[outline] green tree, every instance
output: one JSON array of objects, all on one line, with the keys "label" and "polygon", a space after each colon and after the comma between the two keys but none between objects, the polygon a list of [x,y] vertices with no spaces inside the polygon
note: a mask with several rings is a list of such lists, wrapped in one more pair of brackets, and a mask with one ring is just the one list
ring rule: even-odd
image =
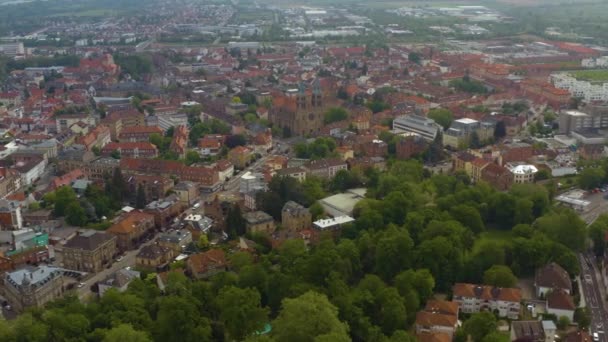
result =
[{"label": "green tree", "polygon": [[232,238],[236,238],[237,237],[245,234],[246,224],[242,214],[240,206],[237,204],[233,204],[230,208],[227,215],[226,222],[226,226],[229,233]]},{"label": "green tree", "polygon": [[232,286],[221,289],[218,298],[218,306],[220,309],[219,319],[224,325],[231,339],[238,340],[242,340],[248,335],[256,331],[262,330],[263,326],[268,322],[268,310],[260,306],[260,295],[258,291],[250,288],[242,289]]},{"label": "green tree", "polygon": [[408,55],[408,60],[413,63],[418,64],[422,63],[421,62],[422,57],[419,53],[411,51]]},{"label": "green tree", "polygon": [[591,323],[591,314],[589,309],[587,308],[580,307],[575,310],[573,318],[573,321],[578,324],[579,329],[588,329]]},{"label": "green tree", "polygon": [[206,341],[210,340],[211,334],[211,327],[208,319],[201,316],[196,306],[192,301],[180,296],[167,296],[159,299],[157,317],[155,327],[155,335],[157,340],[162,341],[184,341],[191,342]]},{"label": "green tree", "polygon": [[583,170],[579,173],[578,182],[580,187],[584,189],[592,189],[597,187],[601,185],[606,175],[605,171],[603,169],[599,168],[592,167],[588,167]]},{"label": "green tree", "polygon": [[558,318],[557,324],[556,324],[558,329],[563,330],[567,329],[570,324],[571,323],[569,318],[566,316],[562,316]]},{"label": "green tree", "polygon": [[491,334],[495,332],[497,327],[497,323],[496,318],[493,313],[487,312],[480,312],[472,315],[469,319],[464,322],[463,327],[466,336],[470,336],[474,342],[481,342],[486,336]]},{"label": "green tree", "polygon": [[127,324],[122,324],[113,328],[107,332],[105,338],[104,336],[103,342],[150,342],[152,341],[145,332],[135,330],[131,325]]},{"label": "green tree", "polygon": [[111,152],[110,157],[114,158],[115,159],[121,159],[121,154],[119,150],[115,150]]},{"label": "green tree", "polygon": [[597,218],[589,228],[589,236],[593,242],[593,246],[594,252],[596,256],[603,256],[605,252],[606,244],[606,233],[608,230],[608,215],[602,214]]},{"label": "green tree", "polygon": [[87,224],[87,216],[85,211],[81,205],[76,201],[69,204],[66,210],[67,213],[66,218],[67,223],[73,226],[79,226],[81,227]]},{"label": "green tree", "polygon": [[49,341],[49,327],[43,322],[36,319],[31,313],[27,312],[17,317],[17,318],[12,324],[14,331],[14,333],[17,338],[17,342],[44,342]]},{"label": "green tree", "polygon": [[485,227],[479,211],[475,208],[469,205],[462,204],[452,208],[450,211],[450,215],[460,222],[461,224],[470,229],[475,233],[478,234],[484,231]]},{"label": "green tree", "polygon": [[587,229],[583,220],[573,211],[568,209],[558,212],[549,214],[539,218],[535,223],[536,228],[547,235],[547,237],[552,240],[562,244],[574,251],[580,251],[584,249]]},{"label": "green tree", "polygon": [[317,220],[323,216],[324,214],[324,210],[322,206],[319,202],[316,201],[308,208],[311,214],[312,218],[313,221]]},{"label": "green tree", "polygon": [[496,332],[492,332],[484,337],[481,342],[511,342],[510,338],[507,334]]},{"label": "green tree", "polygon": [[287,298],[283,300],[282,308],[278,316],[272,323],[273,327],[272,335],[277,341],[310,342],[323,340],[324,341],[346,341],[350,340],[348,333],[348,326],[340,321],[338,317],[338,310],[334,305],[330,303],[326,296],[313,291],[309,291],[304,294],[295,298]]},{"label": "green tree", "polygon": [[345,109],[338,107],[334,107],[329,109],[324,113],[324,123],[327,124],[340,121],[345,120],[348,118],[348,113]]},{"label": "green tree", "polygon": [[192,150],[188,150],[185,157],[185,163],[188,165],[192,165],[192,164],[200,162],[201,160],[200,154],[196,151]]},{"label": "green tree", "polygon": [[434,109],[430,110],[427,116],[432,119],[438,124],[442,126],[445,130],[449,128],[453,120],[453,115],[451,111],[447,109],[441,108],[436,108],[438,109]]},{"label": "green tree", "polygon": [[498,287],[502,287],[511,288],[516,286],[517,282],[517,277],[513,274],[511,270],[508,266],[500,265],[494,265],[489,269],[484,272],[484,284]]},{"label": "green tree", "polygon": [[68,212],[68,207],[72,204],[77,202],[77,198],[75,193],[71,187],[67,186],[62,186],[55,191],[54,202],[54,215],[58,217],[65,216]]},{"label": "green tree", "polygon": [[205,249],[209,247],[209,242],[208,238],[206,234],[201,234],[197,243],[198,248],[203,249]]},{"label": "green tree", "polygon": [[139,184],[137,188],[136,197],[136,208],[138,209],[142,209],[146,207],[147,201],[145,191],[142,184]]}]

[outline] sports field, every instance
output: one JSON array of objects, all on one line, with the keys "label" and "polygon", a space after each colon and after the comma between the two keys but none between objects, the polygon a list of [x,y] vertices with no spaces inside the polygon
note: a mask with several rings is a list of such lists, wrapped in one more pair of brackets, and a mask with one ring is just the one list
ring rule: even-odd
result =
[{"label": "sports field", "polygon": [[608,70],[603,69],[601,70],[583,70],[571,71],[568,73],[579,80],[584,80],[592,82],[597,82],[599,83],[608,82]]}]

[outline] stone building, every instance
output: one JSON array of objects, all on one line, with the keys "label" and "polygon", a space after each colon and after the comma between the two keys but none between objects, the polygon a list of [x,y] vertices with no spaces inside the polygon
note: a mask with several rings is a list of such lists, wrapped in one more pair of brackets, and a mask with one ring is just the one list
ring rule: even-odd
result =
[{"label": "stone building", "polygon": [[308,209],[297,203],[292,201],[289,201],[283,206],[281,215],[282,217],[282,228],[289,230],[298,230],[309,229],[312,225],[312,216]]},{"label": "stone building", "polygon": [[37,267],[28,267],[4,274],[4,296],[16,312],[21,312],[30,307],[42,307],[47,303],[62,297],[64,293],[64,270],[56,267],[48,266],[41,266]]},{"label": "stone building", "polygon": [[155,226],[154,215],[138,211],[133,211],[125,215],[125,217],[110,227],[106,232],[113,235],[117,238],[116,242],[118,249],[122,252],[136,248],[146,234],[153,230]]},{"label": "stone building", "polygon": [[325,97],[322,90],[318,78],[311,85],[312,89],[308,89],[304,84],[300,84],[299,89],[289,89],[285,94],[274,99],[273,106],[270,112],[269,119],[272,124],[281,128],[295,135],[303,135],[317,132],[323,127],[324,114],[328,108]]},{"label": "stone building", "polygon": [[113,257],[117,252],[116,237],[110,234],[93,231],[80,232],[79,234],[71,239],[63,246],[62,251],[63,264],[64,268],[86,272],[95,273],[99,272],[105,268],[105,266],[111,263]]},{"label": "stone building", "polygon": [[274,219],[268,214],[259,210],[254,212],[245,213],[243,216],[246,222],[246,229],[248,233],[256,233],[261,232],[271,234],[275,229]]}]

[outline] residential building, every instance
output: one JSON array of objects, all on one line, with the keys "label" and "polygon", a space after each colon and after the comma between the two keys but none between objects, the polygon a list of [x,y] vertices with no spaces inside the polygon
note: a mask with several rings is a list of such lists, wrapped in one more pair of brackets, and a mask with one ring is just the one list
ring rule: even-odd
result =
[{"label": "residential building", "polygon": [[416,155],[422,154],[426,151],[428,147],[428,143],[422,136],[415,134],[409,134],[397,140],[396,145],[396,155],[397,159],[405,160],[411,158]]},{"label": "residential building", "polygon": [[134,249],[138,246],[142,239],[154,229],[154,215],[135,210],[126,214],[122,217],[114,224],[106,230],[106,233],[116,236],[116,244],[119,251],[123,252]]},{"label": "residential building", "polygon": [[326,159],[313,160],[306,162],[303,167],[306,169],[308,174],[322,178],[330,179],[334,177],[339,170],[348,170],[348,165],[345,161],[335,158],[324,158]]},{"label": "residential building", "polygon": [[224,251],[220,249],[212,249],[208,251],[191,255],[186,262],[187,269],[194,278],[199,279],[206,279],[218,273],[226,271],[228,267],[228,263]]},{"label": "residential building", "polygon": [[484,159],[480,158],[475,158],[471,163],[471,179],[473,183],[478,183],[481,179],[482,181],[483,171],[490,163],[490,162]]},{"label": "residential building", "polygon": [[61,248],[63,267],[67,269],[75,270],[92,273],[97,273],[104,269],[106,265],[110,264],[114,256],[117,252],[116,241],[116,237],[107,233],[91,231],[80,232],[74,237],[67,241]]},{"label": "residential building", "polygon": [[81,169],[83,165],[88,163],[95,159],[94,152],[85,150],[83,147],[71,146],[73,147],[65,148],[59,152],[57,158],[57,165],[58,171],[64,172],[69,172],[75,169]]},{"label": "residential building", "polygon": [[76,169],[55,178],[49,183],[48,190],[52,191],[57,189],[63,186],[71,186],[74,181],[85,178],[85,174],[79,169]]},{"label": "residential building", "polygon": [[219,180],[220,182],[224,182],[233,177],[234,173],[234,165],[226,159],[222,159],[222,160],[217,161],[214,166],[214,168],[218,173]]},{"label": "residential building", "polygon": [[186,229],[180,230],[171,230],[160,235],[157,241],[158,245],[170,248],[174,251],[176,255],[182,252],[182,250],[186,248],[187,245],[193,242],[192,233]]},{"label": "residential building", "polygon": [[152,270],[156,270],[163,269],[168,263],[172,261],[176,254],[173,249],[168,247],[157,244],[153,244],[142,247],[136,256],[136,266],[146,269]]},{"label": "residential building", "polygon": [[183,212],[183,211],[187,206],[175,195],[170,195],[170,196],[151,202],[144,208],[144,212],[150,214],[154,215],[154,221],[157,228],[161,228],[168,224],[171,220]]},{"label": "residential building", "polygon": [[533,320],[531,321],[515,321],[511,323],[511,341],[520,341],[541,342],[545,342],[546,338],[545,333],[543,327],[543,321]]},{"label": "residential building", "polygon": [[422,116],[414,115],[406,115],[398,117],[393,120],[393,129],[395,133],[413,133],[417,134],[423,138],[428,141],[434,141],[437,135],[441,131],[441,127],[433,120]]},{"label": "residential building", "polygon": [[180,162],[174,161],[158,160],[123,158],[120,161],[120,166],[123,172],[129,174],[139,174],[156,175],[168,177],[176,177],[182,181],[192,181],[198,183],[203,191],[213,192],[220,188],[219,176],[217,171],[212,168],[187,166]]},{"label": "residential building", "polygon": [[196,202],[200,201],[200,194],[198,186],[194,182],[186,181],[182,181],[175,185],[172,190],[184,205],[189,206]]},{"label": "residential building", "polygon": [[509,189],[513,183],[513,176],[511,172],[506,168],[501,166],[494,163],[490,163],[483,168],[482,171],[481,179],[491,185],[496,189],[500,191],[504,191]]},{"label": "residential building", "polygon": [[148,142],[124,142],[118,143],[114,142],[110,142],[101,149],[101,154],[105,156],[109,156],[115,151],[117,151],[121,157],[136,158],[156,158],[158,155],[158,150],[156,146]]},{"label": "residential building", "polygon": [[22,312],[28,308],[36,307],[41,308],[47,303],[63,297],[65,291],[64,286],[64,270],[56,267],[43,265],[36,267],[29,266],[21,269],[6,273],[4,277],[4,288],[3,295],[15,311]]},{"label": "residential building", "polygon": [[0,230],[18,230],[23,227],[23,223],[22,210],[21,205],[14,201],[2,199],[0,202]]},{"label": "residential building", "polygon": [[225,136],[221,135],[207,135],[198,140],[198,145],[199,151],[202,156],[212,156],[216,155],[220,153],[223,146],[224,146]]},{"label": "residential building", "polygon": [[494,129],[494,123],[482,122],[468,118],[461,118],[463,119],[454,120],[451,125],[443,134],[443,146],[452,148],[453,149],[462,149],[470,146],[473,142],[474,137],[476,134],[477,144],[481,144],[487,141],[493,137]]},{"label": "residential building", "polygon": [[555,73],[551,75],[551,81],[555,87],[565,90],[567,90],[568,98],[575,97],[583,98],[586,102],[603,101],[608,101],[608,85],[605,83],[599,84],[584,80],[579,80],[567,73]]},{"label": "residential building", "polygon": [[269,234],[275,231],[275,226],[274,219],[268,214],[259,210],[254,212],[249,212],[244,214],[243,217],[246,223],[246,229],[248,233],[258,233],[260,232]]},{"label": "residential building", "polygon": [[235,168],[243,170],[250,162],[253,157],[253,151],[249,148],[242,146],[237,146],[228,152],[228,160],[233,164]]},{"label": "residential building", "polygon": [[171,178],[162,176],[134,174],[136,175],[128,176],[127,181],[130,192],[134,197],[140,186],[142,187],[146,198],[146,202],[159,200],[164,197],[174,186],[174,182]]},{"label": "residential building", "polygon": [[123,292],[126,291],[130,283],[135,279],[140,278],[140,272],[133,270],[129,268],[124,268],[126,269],[121,269],[108,276],[108,277],[98,283],[98,291],[99,297],[103,297],[106,291],[110,289],[114,289],[119,292]]},{"label": "residential building", "polygon": [[181,125],[176,127],[175,127],[172,139],[169,150],[176,154],[179,158],[184,159],[186,156],[189,138],[189,128],[185,125]]},{"label": "residential building", "polygon": [[469,152],[460,152],[452,156],[453,169],[454,173],[460,171],[465,173],[470,176],[472,176],[472,162],[477,158]]},{"label": "residential building", "polygon": [[184,222],[186,222],[186,228],[192,233],[192,237],[193,241],[197,241],[201,234],[207,234],[213,226],[213,220],[210,218],[202,215],[194,214],[190,214],[184,218]]},{"label": "residential building", "polygon": [[254,136],[251,142],[254,147],[255,153],[266,153],[270,151],[273,147],[273,143],[272,134],[270,129],[267,129],[263,132],[259,133]]},{"label": "residential building", "polygon": [[417,313],[416,317],[415,326],[416,334],[445,334],[452,338],[458,325],[458,316],[459,310],[458,303],[439,300],[429,300],[423,310]]},{"label": "residential building", "polygon": [[516,184],[533,183],[535,175],[539,170],[533,165],[521,164],[509,163],[504,166],[510,171],[513,176],[513,183]]},{"label": "residential building", "polygon": [[56,127],[57,133],[63,133],[69,131],[70,127],[76,124],[81,123],[87,126],[95,126],[95,121],[94,117],[90,116],[91,115],[84,113],[79,114],[66,114],[56,115]]},{"label": "residential building", "polygon": [[453,301],[459,303],[461,312],[466,313],[476,313],[482,311],[498,312],[498,316],[513,319],[519,318],[520,304],[522,296],[520,289],[512,288],[503,288],[480,285],[462,283],[458,283],[453,286]]},{"label": "residential building", "polygon": [[552,262],[537,270],[535,275],[534,282],[537,297],[541,298],[545,297],[547,293],[555,289],[563,291],[568,294],[572,294],[572,283],[568,272],[555,262]]},{"label": "residential building", "polygon": [[547,308],[547,313],[552,314],[559,318],[564,316],[568,318],[571,322],[573,321],[574,311],[576,310],[576,306],[571,296],[566,292],[562,290],[557,289],[550,291],[546,294]]},{"label": "residential building", "polygon": [[92,181],[100,182],[104,181],[106,176],[113,175],[115,169],[120,166],[120,161],[110,157],[100,157],[82,166],[82,169],[86,176],[86,178]]},{"label": "residential building", "polygon": [[161,128],[157,126],[133,126],[123,128],[118,135],[118,140],[121,142],[149,142],[151,134],[163,135],[163,132]]},{"label": "residential building", "polygon": [[8,168],[0,167],[0,198],[3,198],[14,193],[16,191],[21,187],[21,178],[19,174],[16,170],[10,169]]},{"label": "residential building", "polygon": [[282,221],[282,228],[289,230],[295,230],[297,231],[311,228],[312,224],[312,216],[309,210],[303,206],[293,201],[289,201],[285,203],[282,209],[281,215]]},{"label": "residential building", "polygon": [[305,168],[301,167],[287,167],[289,168],[285,168],[277,170],[276,174],[280,176],[290,177],[294,178],[300,182],[303,182],[306,178],[307,171]]},{"label": "residential building", "polygon": [[266,184],[265,179],[263,174],[248,171],[242,175],[239,179],[239,192],[243,194],[253,192],[262,191],[266,189]]},{"label": "residential building", "polygon": [[17,171],[18,171],[21,177],[21,186],[29,186],[41,177],[44,172],[49,161],[41,156],[37,156],[32,158],[27,161],[17,161],[13,167]]},{"label": "residential building", "polygon": [[88,150],[92,151],[93,149],[97,149],[101,150],[103,147],[111,142],[111,136],[110,131],[108,127],[104,125],[98,125],[89,132],[75,139],[75,144],[82,145]]}]

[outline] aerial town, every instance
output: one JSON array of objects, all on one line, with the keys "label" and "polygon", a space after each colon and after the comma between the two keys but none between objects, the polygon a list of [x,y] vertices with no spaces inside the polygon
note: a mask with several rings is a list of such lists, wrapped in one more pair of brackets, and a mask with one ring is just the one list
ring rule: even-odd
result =
[{"label": "aerial town", "polygon": [[608,73],[608,25],[608,4],[596,0],[580,5],[539,0],[372,2],[340,1],[335,4],[317,0],[295,4],[285,0],[106,2],[96,0],[0,1],[0,341],[192,341],[565,342],[608,342]]}]

